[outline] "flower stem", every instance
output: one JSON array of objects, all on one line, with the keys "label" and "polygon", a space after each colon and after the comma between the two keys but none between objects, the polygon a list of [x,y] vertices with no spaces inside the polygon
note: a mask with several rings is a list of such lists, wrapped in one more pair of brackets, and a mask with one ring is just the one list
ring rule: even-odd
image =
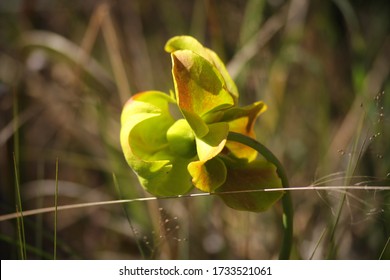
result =
[{"label": "flower stem", "polygon": [[[254,149],[262,155],[266,160],[275,165],[277,169],[276,171],[281,180],[283,188],[288,188],[289,184],[287,176],[284,168],[276,156],[267,148],[259,142],[245,135],[238,133],[233,132],[229,132],[227,139],[231,141],[235,141],[250,147]],[[293,208],[291,195],[288,191],[283,194],[282,200],[283,212],[282,221],[284,234],[281,247],[279,254],[279,259],[289,259],[292,246],[293,238]]]}]

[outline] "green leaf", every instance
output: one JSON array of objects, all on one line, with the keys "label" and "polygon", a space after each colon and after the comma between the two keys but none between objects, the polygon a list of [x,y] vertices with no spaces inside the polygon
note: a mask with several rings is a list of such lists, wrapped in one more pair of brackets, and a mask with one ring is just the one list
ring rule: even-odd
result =
[{"label": "green leaf", "polygon": [[265,189],[280,188],[282,185],[281,181],[276,172],[275,166],[268,162],[258,160],[248,163],[242,160],[238,160],[228,159],[224,157],[223,159],[227,169],[227,175],[225,183],[221,187],[217,188],[215,192],[222,198],[226,205],[234,209],[246,211],[261,212],[268,209],[282,197],[283,193],[282,191],[261,191]]}]

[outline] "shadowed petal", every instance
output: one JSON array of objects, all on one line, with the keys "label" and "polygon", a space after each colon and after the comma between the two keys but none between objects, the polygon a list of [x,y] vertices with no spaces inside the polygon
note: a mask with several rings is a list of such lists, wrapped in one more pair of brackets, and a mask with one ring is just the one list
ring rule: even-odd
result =
[{"label": "shadowed petal", "polygon": [[[246,163],[241,160],[224,160],[227,170],[227,175],[225,183],[215,191],[229,207],[239,210],[257,212],[265,211],[281,198],[284,192],[280,191],[264,192],[263,189],[280,188],[282,185],[281,181],[276,172],[275,166],[265,161],[256,160],[250,163]],[[234,192],[245,191],[250,191],[253,190],[253,192],[234,193]],[[231,192],[231,194],[221,194]]]}]

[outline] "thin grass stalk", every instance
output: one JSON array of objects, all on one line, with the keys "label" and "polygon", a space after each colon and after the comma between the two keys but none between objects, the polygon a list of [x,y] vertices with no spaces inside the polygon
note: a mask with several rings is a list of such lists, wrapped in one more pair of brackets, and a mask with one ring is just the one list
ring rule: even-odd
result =
[{"label": "thin grass stalk", "polygon": [[23,216],[23,211],[21,197],[18,168],[16,160],[16,156],[14,152],[13,157],[14,155],[14,166],[16,194],[16,202],[17,224],[18,234],[19,240],[21,253],[21,257],[22,259],[26,259],[27,258],[25,245],[26,244],[25,233],[24,223]]},{"label": "thin grass stalk", "polygon": [[55,182],[55,192],[54,199],[55,197],[54,204],[55,209],[54,214],[54,246],[53,259],[56,260],[57,258],[57,229],[58,211],[58,163],[59,161],[57,157],[56,161],[56,165]]},{"label": "thin grass stalk", "polygon": [[[359,141],[362,131],[364,123],[365,114],[363,114],[360,120],[359,125],[353,147],[350,160],[349,159],[348,163],[344,185],[349,185],[354,173],[365,144],[365,141],[356,157],[354,156],[356,151],[358,150]],[[333,259],[337,253],[337,246],[335,238],[336,230],[340,220],[347,196],[347,191],[342,196],[341,200],[338,207],[335,220],[330,232],[330,247],[328,252],[327,259]]]},{"label": "thin grass stalk", "polygon": [[[13,99],[13,116],[14,120],[13,125],[14,125],[13,130],[14,131],[13,138],[14,163],[16,167],[17,166],[19,162],[19,155],[20,157],[19,148],[19,122],[18,112],[19,110],[19,104],[16,90],[14,90]],[[14,176],[17,176],[16,172]],[[19,180],[19,178],[16,179]]]},{"label": "thin grass stalk", "polygon": [[[276,188],[253,190],[245,190],[224,192],[212,193],[197,193],[182,195],[162,197],[144,197],[128,199],[90,202],[62,205],[58,205],[57,211],[61,211],[81,208],[105,206],[108,205],[121,204],[139,202],[154,201],[172,199],[191,198],[225,194],[249,193],[254,192],[279,192],[302,191],[311,191],[328,190],[343,193],[347,190],[379,191],[390,191],[390,186],[365,186],[353,185],[351,186],[310,186],[298,187]],[[47,207],[45,208],[26,210],[22,213],[24,217],[54,212],[56,207]],[[18,218],[21,214],[13,212],[8,214],[0,215],[0,222],[1,222]]]},{"label": "thin grass stalk", "polygon": [[318,240],[312,253],[309,258],[309,260],[312,260],[313,259],[316,252],[320,244],[325,236],[326,232],[327,232],[327,228],[325,228],[321,234],[319,240]]},{"label": "thin grass stalk", "polygon": [[13,129],[14,133],[13,138],[13,142],[14,150],[13,155],[14,169],[15,183],[16,209],[16,213],[20,212],[20,217],[18,214],[17,225],[18,233],[20,248],[20,255],[21,259],[26,259],[26,252],[25,245],[26,243],[25,238],[25,234],[23,218],[23,211],[21,197],[19,179],[19,174],[18,170],[20,153],[19,150],[19,116],[18,118],[19,106],[17,92],[15,89],[13,92],[13,111],[14,125]]},{"label": "thin grass stalk", "polygon": [[[145,253],[143,249],[142,248],[141,244],[138,239],[137,236],[136,232],[130,217],[128,212],[125,206],[125,204],[122,204],[123,207],[122,207],[127,219],[131,230],[134,236],[135,241],[137,245],[137,247],[143,259],[145,259]],[[118,181],[115,174],[114,173],[112,174],[113,178],[114,185],[120,199],[122,199],[122,194],[119,186]]]},{"label": "thin grass stalk", "polygon": [[[52,259],[52,255],[51,253],[47,253],[39,248],[37,248],[28,244],[25,244],[26,251],[27,251],[43,258],[48,260]],[[20,247],[18,241],[16,241],[13,239],[5,235],[1,234],[0,235],[0,241]]]},{"label": "thin grass stalk", "polygon": [[118,90],[120,99],[122,104],[124,104],[130,96],[131,91],[129,86],[130,84],[128,80],[125,67],[121,53],[121,46],[114,23],[112,17],[110,13],[110,9],[108,4],[102,4],[105,13],[105,17],[102,26],[102,31],[103,35],[106,45],[112,69]]},{"label": "thin grass stalk", "polygon": [[236,52],[234,56],[231,60],[227,65],[227,69],[231,77],[234,79],[239,75],[246,65],[259,51],[263,47],[274,37],[279,30],[281,30],[285,23],[287,11],[287,3],[276,14],[271,17],[263,24],[261,29],[249,40],[242,46],[240,50]]},{"label": "thin grass stalk", "polygon": [[[41,215],[37,215],[35,221],[36,234],[35,243],[35,247],[38,249],[35,251],[43,251],[43,235],[44,237],[43,228],[43,216]],[[37,178],[41,180],[45,179],[44,178],[44,162],[40,161],[38,164]],[[40,195],[37,199],[37,208],[42,208],[43,206],[43,201],[44,197]]]},{"label": "thin grass stalk", "polygon": [[22,231],[23,225],[23,217],[20,213],[18,205],[16,203],[16,213],[18,214],[16,222],[17,223],[17,227],[18,239],[17,244],[19,248],[19,251],[20,257],[23,261],[24,260],[26,259],[25,254],[23,238],[23,229]]},{"label": "thin grass stalk", "polygon": [[91,56],[91,52],[94,45],[96,41],[97,36],[100,29],[106,13],[104,5],[100,4],[94,11],[90,19],[86,30],[83,37],[80,48],[79,58],[76,63],[75,73],[76,75],[76,85],[80,83],[80,79],[82,71],[82,65],[86,64],[88,60]]},{"label": "thin grass stalk", "polygon": [[389,236],[381,253],[379,257],[379,260],[382,260],[386,250],[387,249],[389,244],[390,244],[390,236]]}]

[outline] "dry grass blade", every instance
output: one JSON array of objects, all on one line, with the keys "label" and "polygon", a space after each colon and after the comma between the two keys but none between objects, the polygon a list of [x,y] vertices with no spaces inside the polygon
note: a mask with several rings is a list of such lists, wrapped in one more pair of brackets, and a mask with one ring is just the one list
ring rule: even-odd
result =
[{"label": "dry grass blade", "polygon": [[[193,194],[165,197],[149,197],[128,199],[112,200],[108,201],[92,202],[74,204],[62,205],[55,207],[49,207],[38,209],[28,210],[18,213],[5,214],[0,216],[0,222],[17,218],[23,215],[23,217],[59,211],[75,209],[80,208],[104,206],[111,205],[128,203],[152,201],[173,199],[190,198],[209,196],[216,195],[213,193],[197,193]],[[283,191],[281,192],[290,191],[316,191],[323,190],[334,191],[343,193],[347,190],[381,191],[390,191],[390,186],[361,186],[357,185],[347,186],[318,186],[310,185],[312,186],[300,187],[278,188],[274,188],[254,190],[246,190],[225,192],[221,192],[217,194],[233,194],[251,192],[268,192]]]},{"label": "dry grass blade", "polygon": [[10,122],[3,128],[0,131],[0,146],[4,145],[14,134],[15,131],[17,130],[24,124],[39,113],[42,109],[41,106],[32,106],[27,109],[23,112],[19,113],[18,117]]},{"label": "dry grass blade", "polygon": [[266,21],[261,29],[255,34],[251,40],[250,40],[238,51],[227,65],[227,69],[232,78],[235,79],[243,68],[248,62],[252,58],[258,53],[259,49],[263,47],[284,25],[286,18],[287,11],[287,7],[285,5],[279,12]]},{"label": "dry grass blade", "polygon": [[22,46],[28,50],[37,48],[44,49],[64,59],[76,67],[79,63],[78,58],[87,62],[81,66],[88,80],[104,92],[109,93],[114,92],[115,86],[110,76],[100,64],[86,53],[82,48],[58,34],[47,31],[31,31],[23,34],[21,42],[22,42]]},{"label": "dry grass blade", "polygon": [[112,68],[116,82],[119,92],[119,94],[122,104],[124,104],[130,96],[130,89],[125,68],[123,63],[123,59],[121,53],[121,46],[114,24],[113,20],[110,14],[108,4],[102,4],[101,8],[103,13],[105,13],[105,17],[102,26],[103,35],[105,39]]},{"label": "dry grass blade", "polygon": [[383,257],[385,252],[388,247],[388,246],[390,243],[390,236],[389,236],[383,249],[379,257],[379,259],[380,261]]}]

